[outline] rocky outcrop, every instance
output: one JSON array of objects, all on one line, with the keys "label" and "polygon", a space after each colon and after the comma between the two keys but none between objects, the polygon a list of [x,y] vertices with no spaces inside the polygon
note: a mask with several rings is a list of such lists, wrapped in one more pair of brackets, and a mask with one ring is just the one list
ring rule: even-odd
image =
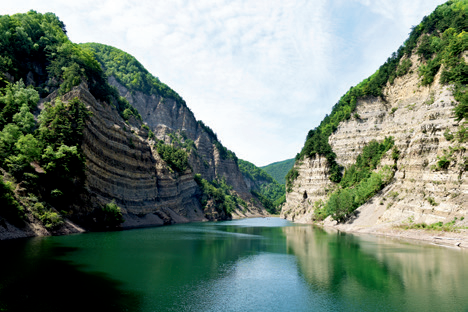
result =
[{"label": "rocky outcrop", "polygon": [[197,185],[193,178],[193,173],[188,171],[180,175],[170,172],[166,165],[159,157],[157,153],[143,137],[144,133],[124,123],[115,109],[108,104],[97,101],[88,90],[85,84],[81,84],[63,97],[64,101],[77,97],[87,106],[91,113],[84,130],[82,147],[86,160],[86,179],[85,186],[91,196],[91,201],[95,207],[114,201],[122,208],[126,221],[122,226],[127,227],[168,224],[178,222],[200,221],[205,219],[197,198],[199,190]]},{"label": "rocky outcrop", "polygon": [[[109,83],[117,88],[120,94],[126,98],[132,106],[136,108],[142,117],[143,122],[152,130],[158,140],[162,140],[169,144],[172,140],[171,136],[178,136],[182,141],[186,141],[190,140],[194,142],[195,148],[190,151],[189,158],[189,162],[193,172],[201,174],[202,178],[211,181],[217,178],[224,178],[227,184],[231,185],[233,189],[240,197],[246,201],[250,201],[252,197],[235,160],[228,157],[223,157],[215,144],[215,140],[195,118],[193,114],[187,106],[172,99],[164,98],[157,95],[150,95],[137,91],[130,91],[112,76],[109,79]],[[257,204],[251,207],[253,215],[263,215],[266,213],[262,206]],[[244,215],[240,210],[237,215]]]},{"label": "rocky outcrop", "polygon": [[[454,98],[450,87],[439,83],[440,74],[436,76],[435,82],[427,87],[420,86],[420,80],[417,74],[417,68],[420,64],[416,56],[413,56],[410,74],[395,79],[394,84],[384,88],[384,99],[370,97],[359,100],[355,112],[354,117],[340,124],[334,134],[330,136],[329,142],[337,156],[337,162],[346,167],[352,164],[364,146],[372,140],[382,141],[385,137],[392,136],[400,152],[394,179],[387,187],[357,210],[356,217],[348,222],[349,228],[369,228],[399,224],[403,222],[422,222],[431,223],[439,221],[445,222],[464,217],[468,214],[468,203],[467,143],[460,143],[455,139],[450,140],[450,135],[459,132],[459,123],[454,120],[453,109],[457,103]],[[287,203],[283,210],[283,217],[300,222],[310,221],[314,201],[327,199],[325,190],[332,183],[328,181],[326,163],[319,158],[306,160],[296,165],[300,175],[294,184],[293,191],[287,195]],[[444,157],[449,160],[448,167],[441,167],[437,162]],[[393,165],[393,160],[387,155],[382,161],[382,165]]]},{"label": "rocky outcrop", "polygon": [[314,204],[326,198],[327,189],[332,186],[332,182],[329,180],[328,165],[327,160],[323,157],[317,154],[314,158],[307,158],[302,161],[297,162],[294,167],[299,173],[297,178],[294,183],[293,192],[286,192],[286,202],[283,207],[281,213],[281,217],[298,222],[305,223],[310,221],[314,210]]}]

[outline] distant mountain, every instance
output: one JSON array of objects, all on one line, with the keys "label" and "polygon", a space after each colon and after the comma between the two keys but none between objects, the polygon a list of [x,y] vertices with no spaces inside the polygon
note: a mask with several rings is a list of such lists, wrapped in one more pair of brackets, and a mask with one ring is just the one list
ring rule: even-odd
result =
[{"label": "distant mountain", "polygon": [[284,185],[285,183],[285,177],[288,172],[293,166],[295,162],[295,159],[287,159],[287,160],[276,162],[263,167],[259,167],[262,169],[274,178],[279,183]]},{"label": "distant mountain", "polygon": [[285,201],[285,186],[279,183],[272,177],[262,169],[247,161],[239,159],[238,162],[240,170],[244,178],[245,183],[249,188],[252,195],[258,199],[269,213],[278,214],[281,210],[281,206]]}]

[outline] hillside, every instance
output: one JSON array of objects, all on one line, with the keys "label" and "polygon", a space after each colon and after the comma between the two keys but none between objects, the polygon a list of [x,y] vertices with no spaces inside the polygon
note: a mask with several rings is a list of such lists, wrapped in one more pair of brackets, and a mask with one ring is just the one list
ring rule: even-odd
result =
[{"label": "hillside", "polygon": [[286,181],[285,178],[287,174],[292,168],[294,166],[295,160],[296,159],[288,159],[286,160],[277,162],[261,167],[264,171],[274,178],[278,183],[285,185]]},{"label": "hillside", "polygon": [[[2,32],[0,39],[0,190],[0,238],[66,233],[86,230],[170,224],[180,222],[227,219],[233,217],[260,215],[266,213],[260,203],[251,201],[252,196],[239,170],[235,154],[224,147],[211,129],[196,119],[178,94],[149,73],[131,56],[115,48],[92,44],[80,46],[69,41],[64,24],[52,13],[41,14],[31,11],[25,14],[5,15],[0,17]],[[100,58],[98,47],[109,52],[107,61]],[[119,69],[107,65],[110,61],[119,62]]]},{"label": "hillside", "polygon": [[468,1],[450,1],[440,6],[411,31],[409,38],[373,75],[348,91],[339,101],[319,126],[309,132],[303,150],[297,155],[294,167],[286,177],[287,201],[282,211],[282,217],[301,222],[308,222],[325,220],[327,224],[335,224],[342,229],[368,231],[405,224],[449,224],[454,227],[466,226],[468,191],[467,141],[466,130],[468,111],[467,83],[468,79],[467,51],[468,45]]},{"label": "hillside", "polygon": [[281,210],[281,206],[285,201],[285,187],[277,182],[277,181],[262,169],[247,161],[241,160],[239,158],[239,166],[245,181],[253,196],[260,200],[263,205],[269,213],[275,214],[279,214]]}]

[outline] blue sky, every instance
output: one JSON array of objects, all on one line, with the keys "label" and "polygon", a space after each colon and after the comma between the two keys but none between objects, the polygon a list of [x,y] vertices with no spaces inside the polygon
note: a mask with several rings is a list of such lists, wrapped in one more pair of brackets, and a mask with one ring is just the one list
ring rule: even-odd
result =
[{"label": "blue sky", "polygon": [[21,0],[2,3],[1,14],[24,13],[31,9],[44,13],[53,12],[65,23],[70,39],[74,42],[97,42],[114,46],[133,55],[154,75],[158,77],[182,96],[197,118],[202,120],[214,130],[224,145],[236,153],[238,157],[249,161],[259,166],[294,157],[302,148],[307,132],[318,125],[331,108],[348,89],[373,73],[407,38],[411,28],[445,1],[425,0],[300,0],[296,1],[274,0],[199,0],[195,1],[181,0],[171,1],[149,0],[78,0]]}]

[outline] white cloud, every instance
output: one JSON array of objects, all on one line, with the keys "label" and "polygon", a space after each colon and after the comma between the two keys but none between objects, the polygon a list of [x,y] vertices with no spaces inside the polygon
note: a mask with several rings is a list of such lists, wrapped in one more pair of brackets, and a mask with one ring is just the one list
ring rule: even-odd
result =
[{"label": "white cloud", "polygon": [[423,16],[428,14],[443,1],[365,0],[312,0],[283,1],[277,0],[237,1],[221,0],[174,1],[88,0],[73,1],[47,0],[25,0],[4,4],[2,8],[6,15],[35,9],[41,12],[51,11],[57,14],[67,26],[69,36],[73,42],[98,42],[112,45],[133,55],[151,72],[178,92],[186,101],[197,117],[214,129],[224,144],[242,158],[261,165],[292,157],[301,149],[308,130],[316,126],[344,92],[375,71],[406,38],[411,26],[418,24]]}]

